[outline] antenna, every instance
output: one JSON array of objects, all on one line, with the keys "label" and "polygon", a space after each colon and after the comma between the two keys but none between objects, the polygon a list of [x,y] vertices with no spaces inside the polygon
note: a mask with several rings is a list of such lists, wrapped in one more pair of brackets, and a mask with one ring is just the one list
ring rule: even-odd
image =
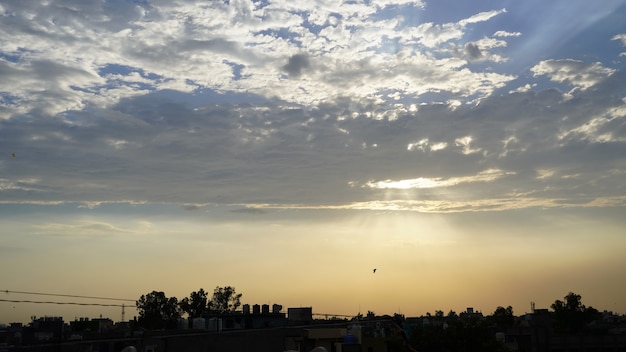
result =
[{"label": "antenna", "polygon": [[121,320],[121,322],[124,322],[125,320],[125,306],[126,305],[122,304]]}]

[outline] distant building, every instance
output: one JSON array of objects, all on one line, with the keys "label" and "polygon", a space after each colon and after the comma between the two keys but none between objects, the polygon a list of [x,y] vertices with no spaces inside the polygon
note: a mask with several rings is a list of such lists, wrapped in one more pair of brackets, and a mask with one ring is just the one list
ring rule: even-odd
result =
[{"label": "distant building", "polygon": [[290,324],[310,324],[313,320],[312,307],[303,307],[299,308],[288,308],[288,312],[287,316]]},{"label": "distant building", "polygon": [[465,312],[460,313],[459,316],[462,319],[469,320],[471,319],[480,320],[484,318],[483,314],[480,312],[475,312],[473,308],[474,307],[468,307]]},{"label": "distant building", "polygon": [[287,321],[286,314],[281,312],[282,305],[274,304],[271,311],[268,304],[261,305],[253,304],[251,312],[249,304],[244,304],[241,311],[220,314],[218,317],[208,315],[201,318],[194,318],[192,322],[192,329],[196,330],[201,329],[212,331],[252,329],[278,327],[287,326]]},{"label": "distant building", "polygon": [[29,326],[22,326],[22,324],[11,324],[9,331],[9,338],[21,344],[28,345],[36,343],[49,342],[58,342],[62,341],[64,332],[64,322],[62,317],[43,317],[39,318],[33,317]]},{"label": "distant building", "polygon": [[92,319],[86,318],[79,318],[69,323],[70,330],[75,333],[80,332],[96,332],[100,333],[109,331],[113,329],[114,325],[113,319],[105,318],[96,318]]}]

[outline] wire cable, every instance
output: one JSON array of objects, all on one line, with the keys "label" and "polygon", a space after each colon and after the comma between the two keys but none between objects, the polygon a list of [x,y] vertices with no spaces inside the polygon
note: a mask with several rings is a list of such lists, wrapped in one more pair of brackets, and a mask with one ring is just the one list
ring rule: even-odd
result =
[{"label": "wire cable", "polygon": [[2,290],[1,292],[7,293],[26,294],[33,295],[52,296],[61,297],[78,298],[95,299],[108,300],[121,301],[136,302],[136,300],[119,298],[98,297],[94,296],[88,296],[74,295],[66,294],[48,293],[34,292],[20,291]]},{"label": "wire cable", "polygon": [[74,302],[65,302],[43,301],[21,300],[14,300],[0,299],[0,302],[23,303],[49,304],[65,305],[69,305],[92,306],[115,307],[126,307],[125,305],[113,304],[86,303]]}]

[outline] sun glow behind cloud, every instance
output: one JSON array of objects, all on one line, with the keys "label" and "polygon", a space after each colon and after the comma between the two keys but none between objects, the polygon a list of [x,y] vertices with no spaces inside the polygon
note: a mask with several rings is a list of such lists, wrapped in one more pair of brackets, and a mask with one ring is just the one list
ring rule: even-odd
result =
[{"label": "sun glow behind cloud", "polygon": [[508,175],[514,175],[516,172],[506,172],[496,169],[489,169],[472,176],[456,177],[452,177],[447,179],[439,178],[421,178],[401,180],[394,181],[390,180],[380,181],[370,181],[363,186],[364,187],[384,189],[412,189],[447,187],[455,186],[459,184],[479,182],[489,182]]}]

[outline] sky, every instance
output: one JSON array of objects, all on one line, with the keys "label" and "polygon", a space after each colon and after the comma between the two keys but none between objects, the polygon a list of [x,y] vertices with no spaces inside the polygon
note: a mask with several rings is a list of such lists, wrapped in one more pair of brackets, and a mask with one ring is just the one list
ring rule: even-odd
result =
[{"label": "sky", "polygon": [[[314,313],[345,315],[362,313],[420,315],[437,310],[461,312],[470,307],[489,315],[499,306],[512,306],[516,316],[530,311],[530,302],[543,309],[572,291],[581,295],[583,305],[626,314],[626,255],[626,0],[483,1],[335,0],[23,0],[0,2],[0,267],[0,323],[29,322],[31,316],[106,317],[120,321],[123,303],[126,320],[136,315],[133,301],[154,290],[182,299],[194,291],[233,285],[244,303],[313,308]],[[89,305],[37,303],[23,301],[84,303]],[[42,295],[32,293],[96,297],[101,299]]]}]

